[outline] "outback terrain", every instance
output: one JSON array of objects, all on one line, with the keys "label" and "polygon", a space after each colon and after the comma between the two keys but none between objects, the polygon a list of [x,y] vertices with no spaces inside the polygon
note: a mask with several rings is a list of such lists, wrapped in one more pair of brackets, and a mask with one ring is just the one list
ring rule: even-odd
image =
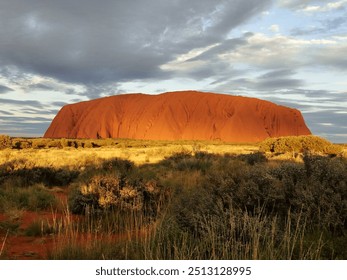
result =
[{"label": "outback terrain", "polygon": [[259,143],[232,144],[219,141],[165,141],[114,139],[53,139],[43,138],[29,139],[0,136],[0,259],[347,259],[347,154],[345,145],[334,145],[323,139],[313,136],[306,136],[271,138]]}]

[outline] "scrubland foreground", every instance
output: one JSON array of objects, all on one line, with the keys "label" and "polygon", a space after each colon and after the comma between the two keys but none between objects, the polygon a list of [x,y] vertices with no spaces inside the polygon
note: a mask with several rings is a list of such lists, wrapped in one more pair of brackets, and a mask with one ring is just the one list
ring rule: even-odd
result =
[{"label": "scrubland foreground", "polygon": [[120,140],[12,139],[5,137],[0,138],[0,259],[347,259],[347,168],[346,147],[334,145],[316,136],[272,138],[257,145],[236,145],[208,142],[164,142]]}]

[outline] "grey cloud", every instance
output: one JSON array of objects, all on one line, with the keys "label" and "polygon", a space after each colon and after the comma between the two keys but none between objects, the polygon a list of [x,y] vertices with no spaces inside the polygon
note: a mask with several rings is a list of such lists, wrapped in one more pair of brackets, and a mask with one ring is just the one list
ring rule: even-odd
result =
[{"label": "grey cloud", "polygon": [[110,84],[101,84],[87,85],[84,91],[78,95],[85,96],[87,96],[92,99],[97,98],[101,96],[106,96],[115,95],[120,93],[120,89],[115,85],[108,83]]},{"label": "grey cloud", "polygon": [[4,111],[5,110],[0,110],[0,114],[7,115],[14,115],[12,112]]},{"label": "grey cloud", "polygon": [[[269,95],[272,100],[276,103],[291,107],[295,107],[308,112],[317,111],[322,111],[327,110],[332,112],[336,112],[343,109],[345,110],[347,99],[346,93],[342,93],[325,90],[311,90],[296,88],[298,89],[291,89],[284,91],[276,91]],[[293,101],[290,97],[292,95],[299,95],[303,97],[297,100],[298,101]]]},{"label": "grey cloud", "polygon": [[282,89],[293,88],[298,87],[303,85],[303,80],[297,79],[288,79],[290,78],[285,79],[281,79],[275,78],[277,79],[272,79],[259,81],[256,85],[259,89],[263,90],[278,89]]},{"label": "grey cloud", "polygon": [[287,90],[300,87],[304,84],[304,80],[292,78],[290,77],[295,74],[295,71],[288,69],[280,69],[271,71],[270,71],[255,78],[248,78],[242,77],[235,79],[231,79],[227,80],[223,86],[223,83],[219,85],[219,89],[223,92],[222,87],[227,88],[227,87],[241,90],[246,89],[259,91],[280,90]]},{"label": "grey cloud", "polygon": [[51,105],[57,107],[62,107],[68,103],[64,102],[61,102],[57,101],[59,102],[52,102]]},{"label": "grey cloud", "polygon": [[290,76],[296,73],[291,69],[275,69],[277,70],[270,71],[264,74],[259,77],[261,79],[268,79],[279,78],[283,78],[285,76]]},{"label": "grey cloud", "polygon": [[0,119],[4,121],[4,122],[13,123],[13,122],[20,123],[24,123],[41,122],[51,122],[51,118],[37,117],[24,117],[6,116],[2,116]]},{"label": "grey cloud", "polygon": [[34,137],[41,136],[46,131],[50,123],[45,121],[44,122],[35,120],[31,121],[27,121],[23,122],[23,119],[19,118],[14,118],[10,120],[6,120],[6,124],[1,121],[2,118],[0,116],[0,130],[2,134],[7,134],[11,136],[36,136]]},{"label": "grey cloud", "polygon": [[225,5],[221,16],[221,20],[211,28],[211,32],[214,34],[222,33],[226,33],[230,31],[230,27],[234,27],[241,23],[246,21],[247,19],[269,7],[270,4],[272,4],[272,1],[253,1],[236,0],[228,2],[233,2],[229,5]]},{"label": "grey cloud", "polygon": [[[254,34],[249,32],[240,37],[231,39],[227,39],[223,41],[215,46],[205,51],[200,54],[181,63],[183,65],[186,63],[184,70],[181,68],[177,71],[171,70],[171,76],[174,77],[182,76],[185,77],[189,77],[193,79],[200,80],[206,78],[215,78],[216,80],[210,84],[216,84],[230,79],[231,75],[233,77],[241,75],[243,71],[234,69],[230,62],[222,60],[219,56],[230,53],[237,50],[238,47],[243,46],[248,44],[247,39]],[[196,65],[190,65],[196,62]]]},{"label": "grey cloud", "polygon": [[337,130],[336,132],[340,131],[341,133],[341,128],[339,127],[346,127],[346,118],[347,114],[338,114],[337,115],[336,110],[323,110],[318,112],[306,113],[306,116],[313,122],[317,125],[321,125],[325,123],[332,123],[333,125]]},{"label": "grey cloud", "polygon": [[33,100],[20,100],[8,99],[0,98],[0,103],[5,104],[17,105],[24,106],[31,106],[37,108],[43,108],[43,106],[39,101]]},{"label": "grey cloud", "polygon": [[6,86],[0,85],[0,94],[10,92],[8,91],[12,91],[14,90]]},{"label": "grey cloud", "polygon": [[315,35],[323,33],[327,31],[327,30],[321,27],[309,27],[307,28],[295,28],[291,31],[291,35],[294,36],[300,36]]},{"label": "grey cloud", "polygon": [[128,81],[135,79],[166,78],[170,73],[161,70],[159,66],[172,60],[177,55],[183,54],[196,47],[203,47],[223,40],[230,30],[244,22],[270,5],[272,0],[246,0],[212,1],[208,0],[172,1],[150,0],[115,1],[107,0],[102,1],[82,0],[71,1],[65,0],[46,1],[42,0],[2,0],[0,4],[0,24],[7,27],[0,29],[2,41],[0,49],[0,61],[2,65],[15,65],[20,71],[53,77],[66,82],[88,84]]},{"label": "grey cloud", "polygon": [[[336,110],[317,111],[319,112],[307,113],[305,114],[305,118],[313,134],[319,134],[325,137],[329,138],[330,141],[335,142],[345,142],[346,136],[339,136],[342,132],[346,132],[347,128],[345,120],[346,120],[347,114],[336,114]],[[331,124],[329,125],[323,125],[325,124]]]},{"label": "grey cloud", "polygon": [[327,47],[326,49],[322,50],[315,50],[312,54],[312,58],[321,64],[321,65],[328,66],[341,70],[346,71],[347,69],[347,58],[345,54],[347,53],[347,45],[344,45],[340,46],[335,46]]},{"label": "grey cloud", "polygon": [[344,15],[342,16],[340,16],[333,19],[328,19],[322,23],[327,31],[331,31],[339,28],[340,27],[345,27],[345,23],[347,22],[346,16]]},{"label": "grey cloud", "polygon": [[30,108],[23,108],[25,109],[21,109],[20,112],[23,113],[35,115],[39,114],[42,115],[54,115],[59,111],[55,109],[47,110],[37,110]]},{"label": "grey cloud", "polygon": [[293,92],[298,93],[305,95],[304,96],[312,98],[313,100],[317,98],[329,98],[329,99],[333,98],[331,97],[336,95],[337,94],[326,90],[298,90],[298,89]]},{"label": "grey cloud", "polygon": [[296,72],[290,69],[278,69],[280,70],[276,70],[270,71],[258,77],[258,81],[256,85],[260,90],[282,89],[286,89],[297,88],[303,85],[305,81],[298,79],[290,78],[290,76],[294,75],[295,73]]},{"label": "grey cloud", "polygon": [[295,28],[291,31],[291,35],[294,36],[298,36],[315,35],[329,33],[330,35],[334,33],[338,33],[340,31],[340,27],[344,27],[347,21],[347,18],[344,16],[338,16],[338,17],[331,19],[326,19],[323,21],[321,20],[317,23],[320,24],[314,27],[300,28]]},{"label": "grey cloud", "polygon": [[232,52],[234,50],[238,47],[247,44],[247,39],[253,35],[252,33],[245,33],[243,37],[224,40],[223,42],[214,47],[213,47],[199,55],[193,58],[188,60],[189,61],[205,60],[209,60],[214,59],[216,55],[220,55],[226,53]]},{"label": "grey cloud", "polygon": [[53,86],[42,83],[36,83],[38,84],[33,84],[28,87],[31,90],[35,90],[52,91],[59,91],[58,89]]}]

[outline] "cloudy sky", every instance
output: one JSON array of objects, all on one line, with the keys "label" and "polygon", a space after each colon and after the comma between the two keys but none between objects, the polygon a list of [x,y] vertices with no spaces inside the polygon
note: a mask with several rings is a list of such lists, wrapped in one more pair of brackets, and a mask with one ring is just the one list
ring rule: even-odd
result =
[{"label": "cloudy sky", "polygon": [[347,0],[277,0],[99,0],[0,0],[0,133],[15,136],[42,136],[59,109],[65,104],[111,95],[138,92],[156,94],[161,92],[187,89],[209,91],[260,98],[301,110],[308,125],[313,133],[335,142],[347,142]]}]

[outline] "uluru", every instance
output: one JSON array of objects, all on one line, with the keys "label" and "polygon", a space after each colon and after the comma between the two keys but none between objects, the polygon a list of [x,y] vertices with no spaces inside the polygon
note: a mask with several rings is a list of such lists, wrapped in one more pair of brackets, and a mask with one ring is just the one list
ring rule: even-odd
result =
[{"label": "uluru", "polygon": [[301,112],[296,109],[278,105],[261,99],[196,91],[179,91],[175,92],[168,92],[156,95],[140,94],[126,94],[100,98],[63,106],[54,119],[44,135],[47,138],[122,138],[156,140],[218,140],[228,142],[258,142],[270,137],[306,135],[311,134],[303,119]]}]

